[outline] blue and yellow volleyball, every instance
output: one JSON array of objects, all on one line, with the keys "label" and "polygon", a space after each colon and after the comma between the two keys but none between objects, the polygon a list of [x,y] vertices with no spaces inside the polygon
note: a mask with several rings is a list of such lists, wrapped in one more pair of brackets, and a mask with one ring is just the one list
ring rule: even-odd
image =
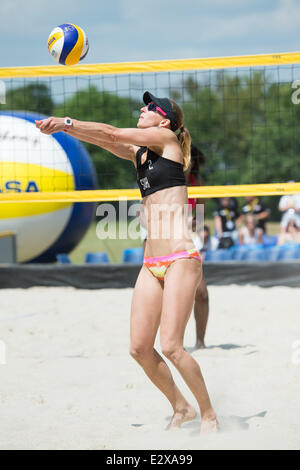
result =
[{"label": "blue and yellow volleyball", "polygon": [[48,51],[55,61],[63,65],[74,65],[85,58],[89,49],[89,43],[86,34],[82,28],[74,24],[66,23],[54,28],[48,38]]}]

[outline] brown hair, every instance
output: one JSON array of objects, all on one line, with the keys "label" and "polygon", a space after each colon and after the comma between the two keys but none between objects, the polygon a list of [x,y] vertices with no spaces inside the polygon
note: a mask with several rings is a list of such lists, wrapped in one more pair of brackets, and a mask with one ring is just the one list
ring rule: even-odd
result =
[{"label": "brown hair", "polygon": [[183,153],[183,170],[185,171],[189,168],[191,161],[191,137],[189,131],[185,128],[183,124],[184,120],[184,114],[182,110],[173,100],[169,100],[171,104],[174,113],[176,117],[178,128],[180,131],[177,137],[181,146]]},{"label": "brown hair", "polygon": [[249,213],[245,215],[245,219],[244,220],[246,225],[248,221],[250,221],[255,225],[256,225],[258,221],[254,214]]}]

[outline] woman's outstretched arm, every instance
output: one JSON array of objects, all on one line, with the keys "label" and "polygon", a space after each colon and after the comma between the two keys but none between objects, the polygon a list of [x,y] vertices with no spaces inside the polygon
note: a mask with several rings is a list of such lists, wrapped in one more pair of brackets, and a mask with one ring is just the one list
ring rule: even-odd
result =
[{"label": "woman's outstretched arm", "polygon": [[[177,140],[177,138],[171,130],[165,128],[153,127],[144,129],[124,128],[119,128],[106,124],[93,122],[73,120],[72,126],[68,129],[68,133],[73,133],[70,135],[84,135],[86,139],[93,139],[96,144],[105,142],[109,144],[128,144],[138,146],[159,146],[163,147],[169,141]],[[51,117],[44,120],[36,121],[36,124],[40,131],[49,135],[56,132],[62,131],[65,129],[64,118],[59,118]]]},{"label": "woman's outstretched arm", "polygon": [[[130,160],[135,162],[135,156],[138,149],[139,148],[129,144],[114,143],[106,141],[100,139],[98,134],[96,138],[92,128],[92,132],[85,130],[79,125],[73,125],[68,129],[66,133],[80,140],[100,147],[108,151],[121,158]],[[49,118],[40,121],[36,121],[36,125],[40,130],[42,132],[49,135],[56,132],[64,131],[65,127],[64,118],[56,118]],[[79,123],[82,121],[77,121],[75,122]]]}]

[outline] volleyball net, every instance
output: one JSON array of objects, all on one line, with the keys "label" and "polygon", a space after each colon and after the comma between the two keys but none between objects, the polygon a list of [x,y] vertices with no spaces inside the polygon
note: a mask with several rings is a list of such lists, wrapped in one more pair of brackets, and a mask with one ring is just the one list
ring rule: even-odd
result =
[{"label": "volleyball net", "polygon": [[[79,120],[101,122],[120,127],[135,127],[139,116],[144,91],[148,90],[157,96],[166,96],[175,100],[184,109],[185,125],[191,133],[193,146],[197,149],[199,171],[206,186],[189,187],[189,194],[194,197],[213,198],[225,196],[276,195],[300,193],[300,136],[298,130],[300,122],[300,53],[285,53],[250,56],[92,65],[0,68],[0,202],[46,202],[63,203],[93,201],[136,200],[140,199],[134,166],[98,147],[88,144],[79,147],[64,134],[52,139],[34,130],[34,119],[50,116],[69,116]],[[61,146],[71,162],[61,158]],[[27,124],[20,127],[20,118],[24,118]],[[92,162],[87,164],[87,151]]]}]

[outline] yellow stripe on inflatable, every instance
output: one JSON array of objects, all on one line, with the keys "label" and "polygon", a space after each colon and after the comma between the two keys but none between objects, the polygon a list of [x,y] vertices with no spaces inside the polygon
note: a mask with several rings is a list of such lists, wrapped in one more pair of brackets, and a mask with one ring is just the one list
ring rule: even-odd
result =
[{"label": "yellow stripe on inflatable", "polygon": [[66,66],[70,66],[75,64],[79,62],[83,48],[84,36],[82,29],[76,25],[72,24],[77,30],[78,32],[78,39],[76,44],[72,50],[67,57],[65,61]]},{"label": "yellow stripe on inflatable", "polygon": [[[10,204],[18,202],[21,208],[24,203],[30,202],[35,203],[63,203],[67,202],[71,203],[80,202],[98,202],[128,200],[141,200],[140,190],[136,189],[115,189],[113,190],[97,190],[57,192],[22,193],[6,193],[0,194],[0,205],[2,214],[2,204],[9,203],[6,207],[11,207]],[[278,183],[276,184],[240,185],[224,186],[188,187],[188,193],[189,197],[198,198],[215,198],[233,196],[231,197],[256,196],[266,196],[295,194],[300,193],[300,183]]]},{"label": "yellow stripe on inflatable", "polygon": [[59,31],[51,35],[48,40],[48,48],[49,54],[54,44],[62,37],[63,37],[63,32],[61,31]]},{"label": "yellow stripe on inflatable", "polygon": [[[27,204],[23,204],[15,203],[10,204],[1,206],[1,210],[0,219],[11,219],[23,217],[29,217],[44,214],[50,213],[69,207],[72,203],[60,202],[52,202],[54,201],[43,204],[36,204],[33,202],[27,202]],[[0,195],[1,200],[2,195]]]},{"label": "yellow stripe on inflatable", "polygon": [[[0,162],[0,188],[2,192],[0,194],[0,200],[6,196],[12,197],[15,195],[24,196],[32,196],[37,191],[31,192],[23,192],[39,189],[37,190],[46,193],[53,192],[60,192],[69,189],[73,191],[75,187],[73,175],[57,170],[37,165],[13,162]],[[71,205],[70,201],[60,201],[62,200],[50,201],[41,205],[32,203],[29,197],[29,203],[22,205],[16,203],[1,206],[0,219],[13,218],[37,215],[53,212],[62,209]],[[16,188],[21,192],[16,192],[12,189],[6,188],[9,181],[11,188]]]},{"label": "yellow stripe on inflatable", "polygon": [[53,66],[12,67],[0,68],[0,79],[7,78],[20,78],[31,77],[54,76],[85,75],[124,74],[145,73],[193,70],[206,70],[262,66],[274,66],[295,64],[300,63],[300,52],[290,52],[286,53],[264,54],[227,57],[207,58],[171,60],[165,60],[141,62],[133,62],[78,65],[61,67]]}]

